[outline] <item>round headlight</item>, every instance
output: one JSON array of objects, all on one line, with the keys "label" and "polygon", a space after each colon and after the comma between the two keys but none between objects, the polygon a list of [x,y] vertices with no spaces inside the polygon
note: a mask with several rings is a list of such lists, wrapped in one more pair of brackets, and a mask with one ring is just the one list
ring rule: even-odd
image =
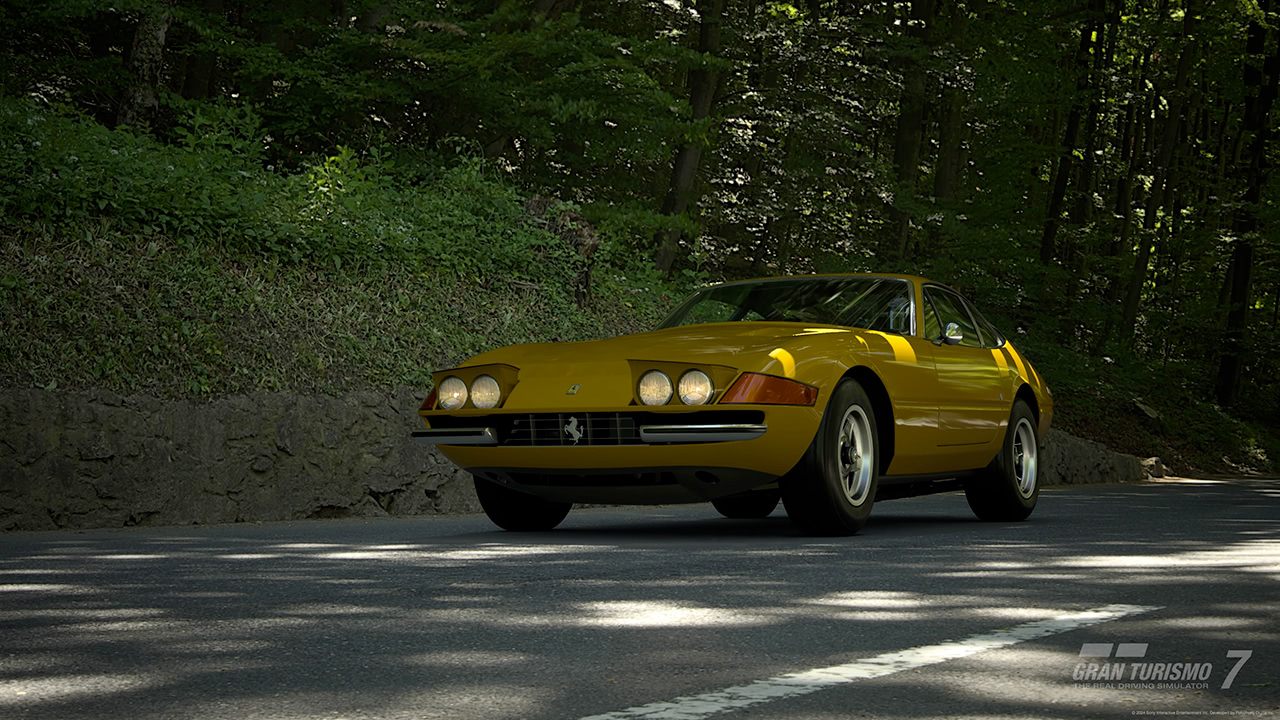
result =
[{"label": "round headlight", "polygon": [[665,405],[670,401],[673,395],[673,386],[669,377],[660,370],[650,370],[641,377],[638,387],[638,394],[642,403],[646,405]]},{"label": "round headlight", "polygon": [[678,386],[678,393],[682,402],[687,405],[701,405],[709,402],[714,391],[714,387],[711,380],[706,373],[696,369],[687,371],[681,376]]},{"label": "round headlight", "polygon": [[501,394],[500,387],[493,377],[486,375],[481,375],[473,381],[471,388],[471,398],[475,407],[485,409],[497,407]]},{"label": "round headlight", "polygon": [[449,376],[440,383],[438,398],[440,408],[447,410],[456,410],[463,407],[467,399],[468,393],[466,383],[456,376]]}]

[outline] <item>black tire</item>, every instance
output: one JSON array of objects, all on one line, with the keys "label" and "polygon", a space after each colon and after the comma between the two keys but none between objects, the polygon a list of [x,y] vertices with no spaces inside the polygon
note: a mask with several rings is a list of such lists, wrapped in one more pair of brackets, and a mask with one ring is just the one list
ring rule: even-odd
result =
[{"label": "black tire", "polygon": [[478,478],[473,478],[477,496],[485,513],[494,524],[506,530],[532,532],[551,530],[563,521],[572,507],[571,503],[553,502],[505,487],[496,483]]},{"label": "black tire", "polygon": [[[864,389],[854,380],[846,378],[839,383],[830,399],[821,425],[811,445],[797,466],[780,480],[781,498],[788,515],[796,525],[808,534],[828,536],[853,535],[866,524],[874,502],[879,478],[879,444],[874,409]],[[842,443],[842,427],[851,416],[859,426],[857,440],[847,435]],[[853,471],[854,453],[858,457],[853,483],[847,485],[843,467]],[[870,457],[865,456],[867,444],[871,449]],[[856,453],[856,447],[863,447],[862,454]]]},{"label": "black tire", "polygon": [[712,501],[713,506],[723,516],[730,519],[758,519],[767,517],[773,512],[780,500],[780,491],[776,489],[767,489],[747,492],[720,498]]},{"label": "black tire", "polygon": [[1038,472],[1038,432],[1036,419],[1029,406],[1023,400],[1015,400],[1003,444],[995,459],[977,477],[966,483],[965,492],[969,506],[978,518],[984,521],[1008,522],[1025,520],[1037,505],[1039,491]]}]

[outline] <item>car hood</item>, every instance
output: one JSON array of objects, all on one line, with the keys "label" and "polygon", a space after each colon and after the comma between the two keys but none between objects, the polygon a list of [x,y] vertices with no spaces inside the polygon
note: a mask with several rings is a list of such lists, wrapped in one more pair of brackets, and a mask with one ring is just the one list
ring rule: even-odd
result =
[{"label": "car hood", "polygon": [[497,364],[512,366],[519,370],[519,382],[503,405],[507,409],[598,409],[631,405],[634,398],[634,381],[650,362],[672,374],[672,364],[701,367],[711,373],[718,389],[723,390],[740,371],[753,371],[795,377],[795,358],[827,353],[806,352],[815,344],[826,348],[842,334],[856,344],[854,329],[786,322],[736,322],[687,326],[584,342],[526,344],[501,348],[470,358],[462,367]]},{"label": "car hood", "polygon": [[745,355],[759,354],[765,356],[780,347],[790,349],[806,346],[819,336],[857,332],[848,328],[826,325],[809,325],[791,322],[728,322],[679,327],[599,340],[564,343],[539,343],[509,346],[475,356],[466,362],[466,366],[494,363],[504,363],[523,369],[536,365],[551,364],[640,360],[699,363],[722,363],[726,360],[737,360],[739,365]]}]

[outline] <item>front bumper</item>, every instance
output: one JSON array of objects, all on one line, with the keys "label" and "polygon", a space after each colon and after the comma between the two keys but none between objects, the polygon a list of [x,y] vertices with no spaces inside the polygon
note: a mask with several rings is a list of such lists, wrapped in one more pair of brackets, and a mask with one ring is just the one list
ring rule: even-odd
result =
[{"label": "front bumper", "polygon": [[[725,442],[751,440],[766,434],[767,425],[741,423],[712,423],[708,424],[641,425],[638,429],[638,436],[641,442],[647,444]],[[429,429],[412,433],[413,439],[423,444],[436,445],[499,445],[497,427],[466,427]]]},{"label": "front bumper", "polygon": [[435,411],[421,413],[429,428],[412,434],[417,441],[431,444],[464,469],[474,473],[482,467],[507,471],[586,476],[592,474],[607,475],[636,470],[677,469],[703,470],[727,477],[743,472],[754,480],[780,477],[793,467],[810,445],[821,422],[821,410],[806,406],[743,405],[730,408],[715,406],[694,410],[685,407],[661,408],[601,408],[568,413],[553,411]]}]

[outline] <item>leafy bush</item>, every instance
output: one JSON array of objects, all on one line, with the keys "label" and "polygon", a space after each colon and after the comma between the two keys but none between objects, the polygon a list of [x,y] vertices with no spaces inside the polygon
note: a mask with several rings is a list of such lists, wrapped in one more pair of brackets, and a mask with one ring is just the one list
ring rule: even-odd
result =
[{"label": "leafy bush", "polygon": [[212,114],[206,106],[196,106],[176,132],[176,147],[122,130],[110,130],[85,118],[61,115],[27,101],[0,100],[0,210],[5,216],[66,226],[105,221],[120,234],[165,237],[177,243],[213,247],[294,264],[305,262],[336,268],[353,263],[393,262],[469,277],[539,278],[549,275],[566,278],[575,275],[581,260],[555,236],[527,221],[520,198],[511,185],[498,181],[481,161],[464,158],[452,167],[434,168],[428,183],[407,182],[415,175],[396,172],[395,163],[375,148],[361,157],[348,147],[339,147],[334,155],[305,164],[302,171],[288,175],[256,163],[261,142],[253,113],[239,108]]}]

